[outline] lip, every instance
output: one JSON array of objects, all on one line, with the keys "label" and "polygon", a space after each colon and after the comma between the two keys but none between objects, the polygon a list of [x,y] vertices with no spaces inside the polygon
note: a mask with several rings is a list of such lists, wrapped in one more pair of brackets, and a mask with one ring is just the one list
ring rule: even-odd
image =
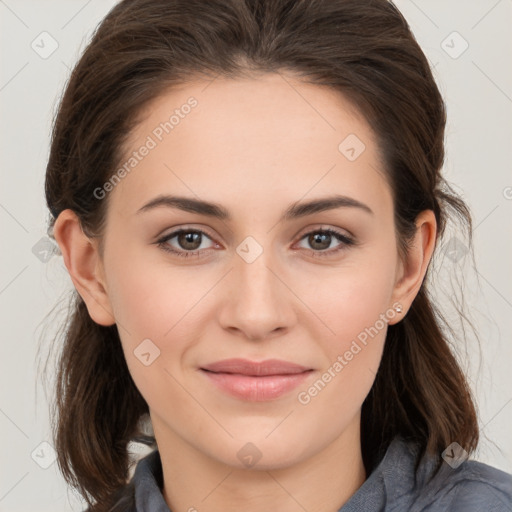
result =
[{"label": "lip", "polygon": [[212,382],[222,390],[230,395],[243,400],[259,402],[273,400],[278,398],[289,392],[303,382],[314,369],[278,359],[270,359],[259,362],[255,362],[244,359],[227,359],[204,366],[200,368],[201,372]]},{"label": "lip", "polygon": [[219,373],[225,373],[238,374],[250,376],[288,375],[297,374],[312,369],[307,367],[286,361],[277,359],[269,359],[258,362],[254,362],[246,359],[238,358],[234,358],[220,361],[201,367],[201,369]]}]

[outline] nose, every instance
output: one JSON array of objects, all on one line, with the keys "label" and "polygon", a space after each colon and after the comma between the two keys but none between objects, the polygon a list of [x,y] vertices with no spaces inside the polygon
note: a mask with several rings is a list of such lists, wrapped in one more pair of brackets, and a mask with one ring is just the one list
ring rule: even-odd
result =
[{"label": "nose", "polygon": [[286,284],[287,276],[281,265],[272,257],[270,249],[264,251],[253,261],[249,258],[245,258],[235,253],[233,267],[227,278],[225,285],[226,300],[219,314],[219,319],[223,328],[251,340],[264,340],[276,335],[281,335],[291,328],[297,317],[295,312],[296,300],[293,293]]}]

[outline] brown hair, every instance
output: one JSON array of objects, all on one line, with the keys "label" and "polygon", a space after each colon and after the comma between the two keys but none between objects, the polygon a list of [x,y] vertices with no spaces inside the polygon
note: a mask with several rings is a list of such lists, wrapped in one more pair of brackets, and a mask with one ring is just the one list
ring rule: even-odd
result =
[{"label": "brown hair", "polygon": [[[394,199],[396,228],[402,252],[415,230],[415,218],[424,209],[434,210],[440,237],[450,212],[461,218],[470,232],[471,218],[464,202],[450,190],[440,173],[444,158],[445,106],[426,59],[402,14],[387,0],[123,0],[102,21],[70,77],[55,120],[46,177],[46,200],[54,220],[63,209],[72,209],[78,216],[85,233],[100,237],[104,226],[107,200],[99,201],[92,192],[107,181],[121,161],[123,146],[142,109],[170,87],[194,77],[241,76],[246,73],[292,71],[308,82],[336,89],[362,113],[375,132]],[[60,470],[68,482],[77,488],[95,512],[110,510],[121,496],[130,503],[134,489],[127,485],[130,465],[128,443],[141,434],[139,421],[149,408],[134,384],[125,362],[116,326],[102,327],[91,320],[82,298],[74,290],[74,299],[67,322],[58,371],[53,429]],[[362,405],[362,454],[367,473],[371,472],[395,435],[419,443],[417,463],[426,452],[440,461],[440,453],[455,440],[470,453],[476,448],[479,436],[475,409],[466,379],[451,351],[441,316],[428,295],[426,279],[404,320],[389,328],[382,359],[373,387]]]}]

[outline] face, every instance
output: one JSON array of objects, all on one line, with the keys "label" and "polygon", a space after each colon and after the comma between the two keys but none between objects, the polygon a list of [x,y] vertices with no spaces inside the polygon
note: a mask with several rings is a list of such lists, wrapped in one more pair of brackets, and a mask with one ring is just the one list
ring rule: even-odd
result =
[{"label": "face", "polygon": [[[132,378],[147,402],[159,445],[181,445],[226,464],[242,466],[246,454],[258,458],[260,467],[281,468],[307,459],[359,430],[360,408],[372,385],[380,361],[388,324],[396,321],[393,305],[401,270],[394,227],[392,198],[371,128],[339,93],[269,73],[258,78],[189,83],[164,95],[151,104],[127,144],[125,172],[118,173],[120,180],[105,187],[108,209],[102,269],[106,291]],[[234,358],[256,363],[280,360],[260,367],[236,363],[213,365]],[[180,204],[163,196],[184,198]]]}]

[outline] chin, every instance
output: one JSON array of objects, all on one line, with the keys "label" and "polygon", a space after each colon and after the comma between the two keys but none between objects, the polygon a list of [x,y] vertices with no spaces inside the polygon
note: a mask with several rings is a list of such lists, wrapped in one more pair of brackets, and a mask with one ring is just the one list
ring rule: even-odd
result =
[{"label": "chin", "polygon": [[[249,435],[243,437],[247,441],[237,440],[230,443],[230,447],[226,452],[226,447],[219,447],[220,450],[210,454],[227,465],[238,469],[255,470],[273,470],[284,469],[300,462],[308,455],[305,451],[301,451],[296,448],[300,446],[306,447],[309,452],[312,448],[310,444],[293,438],[293,436],[278,436],[274,439],[268,438],[262,438],[260,429],[260,435],[252,437]],[[283,438],[288,440],[283,443]],[[231,448],[234,444],[234,449]]]}]

